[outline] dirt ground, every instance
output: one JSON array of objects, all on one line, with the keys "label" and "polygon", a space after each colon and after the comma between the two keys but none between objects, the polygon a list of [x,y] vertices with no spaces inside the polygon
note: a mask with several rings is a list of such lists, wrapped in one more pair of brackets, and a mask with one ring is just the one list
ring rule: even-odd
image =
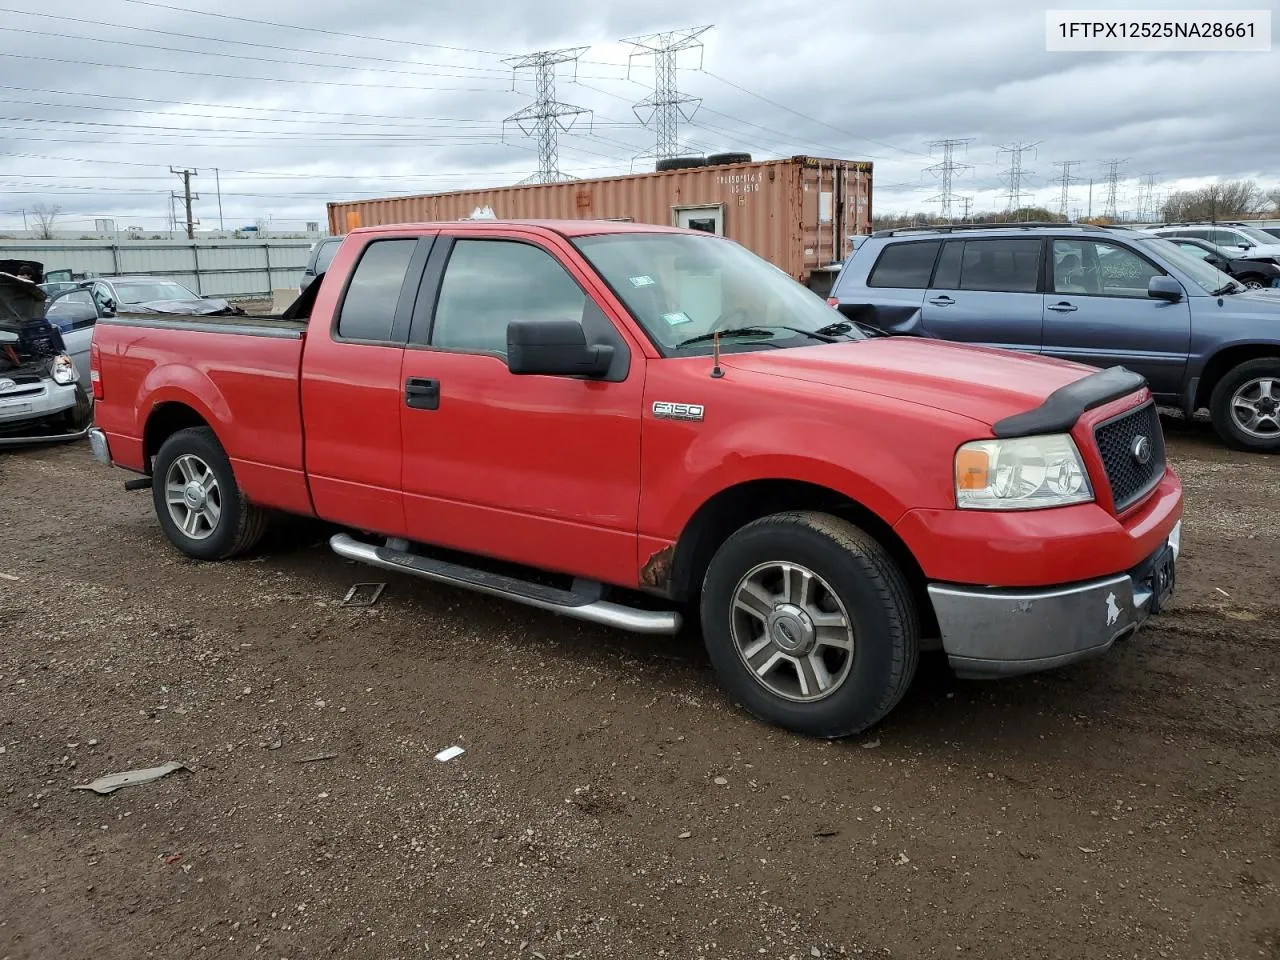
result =
[{"label": "dirt ground", "polygon": [[[1167,422],[1172,459],[1188,490],[1183,559],[1174,607],[1105,659],[1035,677],[990,683],[958,681],[929,659],[903,704],[871,735],[837,745],[804,740],[755,723],[722,699],[696,637],[656,640],[607,631],[408,578],[392,577],[379,603],[363,610],[338,606],[349,585],[387,576],[342,562],[306,524],[280,533],[259,557],[212,566],[185,560],[162,540],[147,493],[124,493],[124,474],[94,464],[85,445],[0,454],[0,958],[490,957],[803,958],[834,956],[1032,958],[1280,958],[1280,458],[1223,452],[1204,425]],[[175,760],[190,769],[106,796],[69,789],[98,776]],[[453,744],[467,752],[447,763],[432,757]]]}]

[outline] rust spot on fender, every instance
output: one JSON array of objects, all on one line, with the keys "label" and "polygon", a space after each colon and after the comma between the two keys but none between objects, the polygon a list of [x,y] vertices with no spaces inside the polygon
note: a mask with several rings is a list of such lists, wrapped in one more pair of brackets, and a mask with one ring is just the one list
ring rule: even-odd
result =
[{"label": "rust spot on fender", "polygon": [[643,585],[665,590],[671,578],[675,548],[672,544],[652,554],[642,568],[640,578]]}]

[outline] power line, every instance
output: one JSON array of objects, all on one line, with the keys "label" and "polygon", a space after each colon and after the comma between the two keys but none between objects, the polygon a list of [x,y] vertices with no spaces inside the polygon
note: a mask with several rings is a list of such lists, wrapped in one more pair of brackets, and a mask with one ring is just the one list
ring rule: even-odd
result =
[{"label": "power line", "polygon": [[441,91],[455,93],[483,93],[490,94],[504,92],[498,88],[437,87],[392,85],[381,83],[362,83],[327,80],[253,76],[213,73],[206,71],[144,66],[129,64],[91,61],[80,59],[53,58],[45,55],[23,54],[0,50],[0,56],[46,63],[52,63],[169,74],[220,79],[247,80],[252,82],[293,84],[311,87],[316,85],[383,90],[399,90],[412,92]]},{"label": "power line", "polygon": [[1127,159],[1112,159],[1101,161],[1107,169],[1106,183],[1107,187],[1106,199],[1104,206],[1104,216],[1114,221],[1118,218],[1117,209],[1117,198],[1120,167],[1127,162]]},{"label": "power line", "polygon": [[1055,161],[1053,165],[1062,169],[1061,176],[1056,179],[1061,187],[1058,212],[1064,219],[1068,217],[1068,213],[1070,201],[1070,185],[1082,179],[1071,175],[1071,168],[1080,164],[1079,160],[1069,160],[1067,161]]},{"label": "power line", "polygon": [[[712,29],[712,24],[624,39],[620,41],[637,48],[628,59],[628,79],[630,79],[630,65],[635,56],[652,56],[654,65],[654,92],[633,106],[634,113],[644,126],[653,126],[656,138],[654,157],[659,160],[674,157],[679,152],[678,137],[678,123],[681,117],[690,122],[701,100],[695,97],[679,94],[677,78],[677,58],[680,53],[695,49],[702,53],[701,35]],[[643,117],[641,111],[648,109],[648,117]]]},{"label": "power line", "polygon": [[855,134],[846,129],[838,127],[757,93],[723,77],[706,70],[699,70],[704,74],[747,95],[813,123],[818,124],[850,138],[878,144],[903,153],[916,156],[926,156],[917,151],[911,150],[880,140]]},{"label": "power line", "polygon": [[1023,180],[1034,172],[1024,168],[1022,158],[1024,153],[1034,151],[1039,141],[1029,144],[1017,143],[1000,147],[999,153],[1010,153],[1009,171],[1006,175],[1009,190],[1007,212],[1012,213],[1022,208],[1023,188]]},{"label": "power line", "polygon": [[559,170],[558,155],[558,134],[569,130],[580,116],[591,113],[587,109],[559,102],[556,98],[555,84],[557,65],[574,62],[590,47],[577,47],[537,52],[507,59],[514,73],[530,69],[535,72],[535,102],[507,117],[504,123],[515,123],[525,135],[536,139],[538,146],[538,169],[529,182],[546,183],[569,179]]},{"label": "power line", "polygon": [[262,20],[208,11],[190,9],[186,7],[161,3],[154,0],[119,0],[136,5],[169,10],[188,16],[194,15],[212,17],[226,20],[327,35],[347,39],[357,39],[415,47],[431,48],[501,57],[510,55],[503,52],[384,37],[342,32],[322,28]]},{"label": "power line", "polygon": [[925,172],[933,173],[940,178],[942,185],[941,193],[930,198],[928,202],[939,201],[941,218],[952,221],[953,187],[953,180],[956,174],[972,168],[971,164],[957,162],[954,158],[956,148],[961,147],[967,151],[967,146],[973,138],[943,139],[930,142],[930,155],[939,148],[943,151],[942,160],[926,168]]}]

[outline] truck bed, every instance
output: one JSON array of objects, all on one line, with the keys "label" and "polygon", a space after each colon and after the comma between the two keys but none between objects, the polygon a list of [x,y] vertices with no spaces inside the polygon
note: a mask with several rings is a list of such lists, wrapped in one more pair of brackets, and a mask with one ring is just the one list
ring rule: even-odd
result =
[{"label": "truck bed", "polygon": [[164,407],[163,416],[181,419],[186,408],[214,428],[231,460],[242,490],[253,502],[298,513],[311,513],[311,503],[303,470],[303,436],[300,405],[300,372],[305,322],[277,317],[213,316],[204,317],[152,314],[124,314],[98,321],[95,336],[108,402],[98,404],[97,423],[107,434],[118,463],[131,469],[145,471],[157,445],[139,434],[153,411]]},{"label": "truck bed", "polygon": [[300,339],[307,327],[306,320],[287,319],[278,315],[249,316],[217,315],[202,316],[153,313],[120,313],[116,317],[101,321],[134,327],[151,327],[254,336],[279,337],[289,339]]}]

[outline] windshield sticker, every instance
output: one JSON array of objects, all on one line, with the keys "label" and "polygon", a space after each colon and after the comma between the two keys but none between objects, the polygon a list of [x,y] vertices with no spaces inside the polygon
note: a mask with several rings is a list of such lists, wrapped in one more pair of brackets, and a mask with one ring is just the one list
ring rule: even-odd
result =
[{"label": "windshield sticker", "polygon": [[675,312],[662,315],[662,319],[670,326],[675,326],[691,322],[691,318],[684,312]]},{"label": "windshield sticker", "polygon": [[633,276],[629,277],[629,281],[634,287],[638,288],[654,284],[655,282],[652,277],[645,275],[638,276]]}]

